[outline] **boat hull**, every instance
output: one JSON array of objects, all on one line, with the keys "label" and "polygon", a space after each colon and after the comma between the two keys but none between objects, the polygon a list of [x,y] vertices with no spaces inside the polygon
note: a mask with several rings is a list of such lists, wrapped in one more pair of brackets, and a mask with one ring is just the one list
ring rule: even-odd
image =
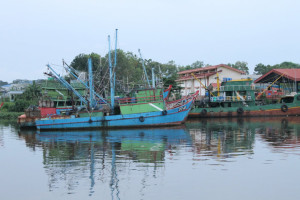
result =
[{"label": "boat hull", "polygon": [[[192,118],[209,118],[230,117],[263,117],[284,116],[296,116],[300,115],[300,104],[296,104],[292,103],[290,104],[286,103],[288,104],[274,104],[257,106],[246,107],[242,107],[238,108],[237,107],[225,108],[220,107],[216,108],[193,108],[191,111],[188,116]],[[284,107],[284,105],[288,108],[286,110]],[[240,110],[237,109],[242,109],[242,113]],[[203,110],[205,109],[206,111]]]},{"label": "boat hull", "polygon": [[73,117],[64,119],[47,119],[36,120],[36,126],[38,130],[68,129],[75,129],[108,128],[115,128],[138,127],[148,127],[163,126],[178,125],[184,123],[192,106],[194,99],[192,98],[185,104],[179,107],[168,110],[167,113],[160,111],[144,113],[133,114],[121,115],[116,115],[96,117],[83,117],[77,118]]},{"label": "boat hull", "polygon": [[26,117],[26,115],[24,114],[18,117],[18,123],[21,129],[22,128],[34,128],[36,127],[35,122],[36,118],[32,117]]}]

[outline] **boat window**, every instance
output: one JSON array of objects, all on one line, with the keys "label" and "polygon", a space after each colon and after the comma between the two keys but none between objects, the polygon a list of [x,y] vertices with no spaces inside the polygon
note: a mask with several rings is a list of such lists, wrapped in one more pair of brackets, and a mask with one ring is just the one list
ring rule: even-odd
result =
[{"label": "boat window", "polygon": [[293,103],[294,97],[285,97],[281,99],[281,103]]},{"label": "boat window", "polygon": [[246,91],[239,91],[239,93],[241,96],[245,96],[246,95]]},{"label": "boat window", "polygon": [[58,106],[64,106],[64,102],[58,102]]},{"label": "boat window", "polygon": [[300,101],[300,95],[298,95],[297,98],[298,101]]}]

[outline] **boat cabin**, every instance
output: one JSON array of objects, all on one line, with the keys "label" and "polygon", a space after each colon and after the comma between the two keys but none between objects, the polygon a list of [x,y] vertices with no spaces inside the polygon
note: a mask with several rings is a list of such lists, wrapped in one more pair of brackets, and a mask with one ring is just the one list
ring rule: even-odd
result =
[{"label": "boat cabin", "polygon": [[207,103],[209,107],[233,107],[246,106],[250,106],[255,105],[255,87],[254,87],[252,79],[242,79],[240,80],[231,80],[223,82],[222,83],[219,89],[219,91],[214,91],[210,93],[208,101],[204,102]]}]

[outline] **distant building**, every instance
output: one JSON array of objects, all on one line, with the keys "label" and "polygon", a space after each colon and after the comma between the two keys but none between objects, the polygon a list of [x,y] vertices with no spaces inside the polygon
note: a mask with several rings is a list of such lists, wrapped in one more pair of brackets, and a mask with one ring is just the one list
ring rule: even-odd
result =
[{"label": "distant building", "polygon": [[21,82],[11,84],[3,85],[2,87],[3,91],[1,93],[1,97],[8,98],[11,100],[9,101],[14,101],[17,95],[19,95],[23,94],[25,90],[31,83],[27,81],[19,81]]},{"label": "distant building", "polygon": [[32,84],[33,81],[25,79],[15,79],[17,80],[13,80],[13,84]]},{"label": "distant building", "polygon": [[10,100],[11,101],[15,101],[16,97],[16,96],[20,95],[24,93],[24,91],[9,91],[7,94]]},{"label": "distant building", "polygon": [[[180,83],[180,85],[183,89],[182,88],[181,95],[183,96],[187,96],[188,94],[196,92],[198,89],[200,92],[200,96],[204,96],[205,94],[205,89],[202,85],[203,83],[203,85],[207,87],[208,86],[212,83],[217,83],[217,74],[218,72],[220,83],[220,85],[223,80],[232,79],[232,80],[239,79],[246,73],[242,71],[223,64],[219,64],[221,65],[210,66],[178,72],[179,77],[176,81]],[[197,80],[191,75],[192,73],[200,80],[202,84],[201,85],[198,80]]]},{"label": "distant building", "polygon": [[10,90],[11,86],[11,84],[9,84],[1,86],[3,90],[5,90],[7,92]]}]

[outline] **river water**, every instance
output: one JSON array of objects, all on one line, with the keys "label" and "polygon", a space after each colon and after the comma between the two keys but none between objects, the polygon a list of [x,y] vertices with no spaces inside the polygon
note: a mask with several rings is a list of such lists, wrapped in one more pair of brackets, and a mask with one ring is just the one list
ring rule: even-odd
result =
[{"label": "river water", "polygon": [[225,119],[203,120],[189,120],[184,126],[167,128],[120,130],[106,130],[55,132],[20,131],[14,123],[0,121],[0,200],[13,200],[26,199],[30,200],[75,199],[117,199],[125,200],[172,199],[222,199],[265,200],[300,199],[300,118],[282,118]]}]

